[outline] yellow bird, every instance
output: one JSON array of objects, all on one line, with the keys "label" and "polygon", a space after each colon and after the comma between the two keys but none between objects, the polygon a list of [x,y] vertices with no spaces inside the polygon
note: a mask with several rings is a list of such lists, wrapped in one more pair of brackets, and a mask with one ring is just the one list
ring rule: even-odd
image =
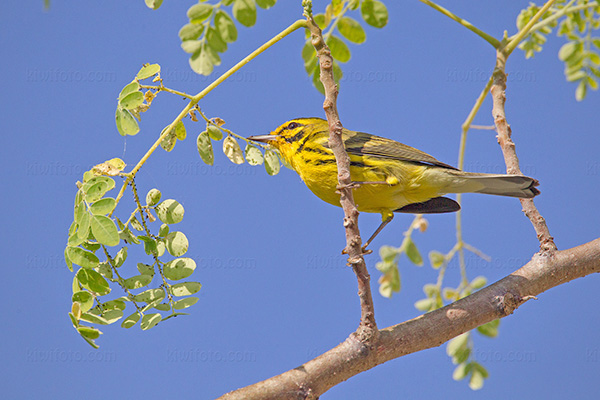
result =
[{"label": "yellow bird", "polygon": [[[480,193],[523,198],[531,198],[539,194],[538,181],[527,176],[477,173],[464,172],[442,162],[419,150],[389,139],[365,133],[344,129],[342,135],[346,150],[349,155],[351,179],[358,185],[353,191],[355,203],[359,211],[382,214],[382,223],[366,243],[365,248],[392,218],[394,212],[407,213],[442,213],[459,211],[460,206],[456,201],[442,196],[449,193]],[[294,169],[312,192],[326,202],[340,207],[339,194],[335,192],[338,184],[336,161],[328,143],[329,133],[327,121],[320,118],[297,118],[283,124],[268,135],[250,136],[250,140],[267,143],[278,151],[285,162]]]}]

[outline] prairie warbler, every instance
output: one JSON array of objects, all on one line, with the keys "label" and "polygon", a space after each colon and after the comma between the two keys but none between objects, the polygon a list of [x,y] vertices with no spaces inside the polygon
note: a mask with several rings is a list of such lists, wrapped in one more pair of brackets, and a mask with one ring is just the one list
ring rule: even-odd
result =
[{"label": "prairie warbler", "polygon": [[[477,173],[464,172],[442,162],[419,150],[389,139],[365,133],[343,129],[343,140],[350,159],[350,175],[356,187],[353,191],[356,206],[360,212],[378,213],[382,214],[382,223],[366,243],[365,248],[392,218],[394,212],[407,213],[438,213],[455,212],[461,208],[455,200],[441,196],[448,193],[481,193],[530,199],[540,193],[536,188],[538,181],[527,176]],[[328,143],[329,134],[327,121],[320,118],[297,118],[285,123],[269,134],[249,137],[250,140],[267,143],[279,151],[284,161],[296,171],[311,191],[321,199],[339,207],[339,194],[335,192],[338,185],[336,161]]]}]

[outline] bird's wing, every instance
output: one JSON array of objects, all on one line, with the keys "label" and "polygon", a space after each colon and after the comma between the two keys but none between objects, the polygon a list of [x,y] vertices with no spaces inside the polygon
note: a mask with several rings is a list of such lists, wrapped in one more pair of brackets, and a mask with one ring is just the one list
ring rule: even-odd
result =
[{"label": "bird's wing", "polygon": [[404,161],[419,163],[457,170],[457,168],[439,161],[428,154],[417,149],[389,139],[361,132],[355,132],[344,130],[344,142],[348,153],[361,156],[365,155]]}]

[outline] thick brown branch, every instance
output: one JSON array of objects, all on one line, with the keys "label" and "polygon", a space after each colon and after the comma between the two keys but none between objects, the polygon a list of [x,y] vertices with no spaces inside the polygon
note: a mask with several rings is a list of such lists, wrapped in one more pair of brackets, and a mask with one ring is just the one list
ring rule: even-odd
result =
[{"label": "thick brown branch", "polygon": [[362,242],[358,226],[358,211],[353,200],[352,183],[350,172],[350,160],[343,143],[342,136],[343,128],[339,118],[336,103],[338,92],[333,73],[333,58],[322,36],[321,30],[309,14],[307,18],[307,26],[311,33],[311,41],[317,52],[320,68],[320,77],[325,90],[325,99],[323,107],[325,111],[329,125],[329,144],[334,154],[337,163],[340,200],[344,213],[344,223],[346,238],[346,252],[349,257],[348,261],[357,276],[358,284],[358,291],[361,307],[361,319],[359,327],[356,333],[360,341],[366,344],[377,335],[377,328],[374,316],[374,310],[370,284],[370,277],[362,253]]},{"label": "thick brown branch", "polygon": [[[503,153],[507,169],[507,173],[522,175],[519,165],[519,161],[516,154],[515,145],[511,137],[511,129],[506,119],[505,108],[505,95],[507,74],[505,73],[506,55],[503,51],[504,47],[501,47],[497,52],[497,57],[496,66],[493,75],[493,83],[491,89],[493,104],[492,112],[497,132],[497,137]],[[556,251],[557,248],[550,233],[545,220],[538,211],[532,199],[520,199],[525,214],[531,221],[540,243],[540,251],[543,253]]]},{"label": "thick brown branch", "polygon": [[469,296],[447,306],[403,323],[383,329],[375,340],[375,351],[370,351],[353,334],[340,345],[318,357],[294,369],[269,379],[224,395],[220,399],[224,400],[293,399],[316,399],[327,390],[351,377],[385,362],[405,355],[441,345],[448,340],[485,323],[510,315],[523,303],[547,290],[577,278],[600,272],[600,238],[583,245],[567,250],[535,255],[531,261],[507,277]]}]

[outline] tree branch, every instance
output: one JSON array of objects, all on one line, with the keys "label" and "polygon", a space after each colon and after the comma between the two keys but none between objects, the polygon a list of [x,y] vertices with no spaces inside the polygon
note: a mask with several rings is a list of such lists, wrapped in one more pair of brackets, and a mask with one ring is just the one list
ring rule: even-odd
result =
[{"label": "tree branch", "polygon": [[[515,145],[511,137],[511,129],[506,119],[505,108],[506,97],[505,94],[507,77],[505,70],[507,55],[504,50],[506,48],[502,47],[497,51],[496,65],[493,74],[493,82],[491,87],[491,91],[493,102],[493,107],[492,112],[497,133],[497,138],[503,153],[508,174],[513,174],[522,175],[519,165],[519,161],[516,154]],[[557,248],[550,233],[544,218],[540,214],[535,205],[533,199],[520,199],[525,214],[531,221],[540,243],[540,249],[541,253],[557,251]]]},{"label": "tree branch", "polygon": [[340,121],[336,104],[338,90],[334,80],[333,69],[333,60],[330,51],[323,38],[321,30],[313,19],[310,10],[306,10],[307,26],[311,33],[311,42],[316,50],[320,68],[320,77],[325,90],[325,100],[323,105],[329,125],[329,145],[333,152],[336,160],[338,172],[338,192],[340,196],[340,203],[344,212],[344,223],[346,238],[346,245],[345,252],[349,255],[348,262],[352,267],[357,277],[358,283],[358,291],[361,307],[361,319],[356,334],[360,342],[370,348],[369,341],[376,336],[378,332],[374,314],[374,309],[370,285],[370,276],[367,270],[362,251],[362,242],[358,226],[358,217],[359,213],[354,202],[352,189],[353,185],[350,172],[350,160],[343,143],[342,136],[343,127]]},{"label": "tree branch", "polygon": [[548,254],[536,254],[531,261],[513,273],[497,282],[471,295],[442,308],[397,325],[382,329],[374,344],[376,351],[366,352],[363,345],[353,333],[341,344],[318,357],[296,368],[264,381],[229,393],[219,398],[223,400],[296,399],[315,399],[332,387],[364,371],[390,360],[426,349],[439,346],[448,340],[481,325],[512,314],[522,304],[547,290],[581,277],[600,272],[600,238],[577,247]]}]

